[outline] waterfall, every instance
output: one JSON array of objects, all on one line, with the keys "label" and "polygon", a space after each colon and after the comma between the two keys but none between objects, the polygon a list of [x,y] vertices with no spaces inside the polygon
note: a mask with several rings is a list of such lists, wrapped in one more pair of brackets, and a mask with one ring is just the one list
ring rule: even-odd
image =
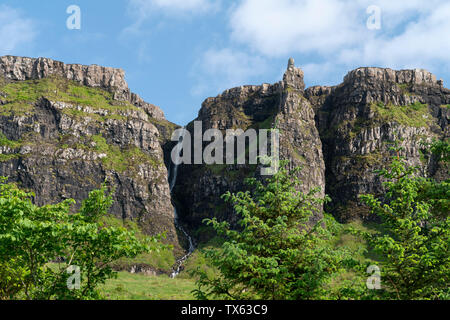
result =
[{"label": "waterfall", "polygon": [[[176,261],[173,271],[170,278],[174,278],[180,273],[183,264],[195,250],[195,246],[194,242],[192,238],[180,223],[176,207],[174,204],[174,221],[175,227],[181,231],[185,235],[189,242],[189,246],[188,253]],[[170,169],[170,179],[169,184],[171,194],[176,183],[179,165],[171,162]],[[176,147],[176,163],[178,163],[181,156],[182,147],[182,143],[180,143],[180,139],[183,142],[185,129],[184,127],[178,138],[178,143]]]}]

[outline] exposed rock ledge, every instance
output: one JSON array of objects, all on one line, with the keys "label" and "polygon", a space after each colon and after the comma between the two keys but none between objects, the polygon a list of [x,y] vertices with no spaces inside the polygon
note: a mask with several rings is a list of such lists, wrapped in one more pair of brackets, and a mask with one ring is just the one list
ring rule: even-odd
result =
[{"label": "exposed rock ledge", "polygon": [[156,119],[165,120],[164,112],[158,107],[151,104],[147,103],[138,95],[131,92],[125,79],[125,72],[121,69],[91,65],[89,66],[77,64],[67,64],[47,58],[34,58],[10,56],[0,57],[0,77],[14,81],[35,80],[48,77],[55,75],[78,82],[83,85],[91,87],[98,87],[113,93],[116,100],[128,101],[133,104],[144,109],[150,116]]},{"label": "exposed rock ledge", "polygon": [[379,81],[394,82],[400,84],[421,84],[438,85],[443,86],[443,80],[437,80],[435,75],[428,71],[423,69],[403,70],[394,70],[387,68],[363,67],[351,71],[344,77],[344,83],[360,82]]}]

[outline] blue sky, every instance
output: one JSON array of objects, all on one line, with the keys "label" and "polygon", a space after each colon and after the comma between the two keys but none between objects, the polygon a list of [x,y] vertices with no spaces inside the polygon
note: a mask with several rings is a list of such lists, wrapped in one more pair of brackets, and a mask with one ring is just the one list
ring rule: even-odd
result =
[{"label": "blue sky", "polygon": [[[273,83],[280,80],[290,56],[295,57],[296,65],[304,69],[307,86],[319,84],[332,85],[340,83],[344,75],[352,69],[363,66],[391,67],[395,69],[412,68],[427,68],[446,83],[450,80],[450,3],[446,0],[190,0],[117,0],[111,1],[93,0],[0,0],[0,55],[11,55],[53,58],[67,63],[96,64],[124,69],[131,90],[139,94],[147,101],[162,107],[169,121],[185,124],[195,118],[204,99],[218,94],[228,88],[245,84]],[[81,8],[81,30],[70,30],[66,27],[67,9],[72,4]],[[380,22],[379,28],[368,28],[369,23]]]}]

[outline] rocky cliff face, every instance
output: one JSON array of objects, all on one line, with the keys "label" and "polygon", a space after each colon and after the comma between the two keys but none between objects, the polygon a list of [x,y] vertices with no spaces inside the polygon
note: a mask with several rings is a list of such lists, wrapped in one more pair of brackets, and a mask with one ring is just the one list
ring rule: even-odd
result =
[{"label": "rocky cliff face", "polygon": [[[391,147],[393,141],[398,141],[402,148],[401,155],[408,159],[409,164],[420,167],[420,175],[433,176],[439,179],[448,178],[448,171],[438,166],[426,151],[422,143],[449,138],[449,117],[450,91],[430,73],[424,70],[395,70],[376,68],[362,68],[351,71],[340,85],[332,87],[317,86],[306,89],[303,80],[303,72],[290,63],[282,81],[273,85],[244,86],[228,90],[214,98],[208,98],[202,105],[197,121],[202,121],[203,129],[216,128],[223,131],[227,129],[270,128],[276,127],[281,130],[280,145],[281,159],[289,159],[291,168],[302,166],[301,176],[304,192],[318,186],[333,199],[326,209],[342,221],[357,219],[371,219],[366,208],[358,200],[358,194],[382,192],[382,182],[374,171],[386,166],[390,161],[392,154]],[[182,219],[193,227],[198,227],[203,219],[213,216],[235,222],[236,218],[232,209],[219,198],[224,192],[246,190],[243,181],[245,177],[257,175],[256,166],[223,165],[219,166],[197,165],[184,165],[181,170],[179,181],[175,190],[182,209]],[[187,128],[192,131],[192,123]]]},{"label": "rocky cliff face", "polygon": [[[129,89],[122,70],[97,66],[68,65],[45,58],[34,59],[7,56],[0,58],[0,174],[35,192],[38,204],[58,202],[66,198],[85,199],[91,189],[98,188],[105,179],[116,188],[113,211],[117,217],[136,220],[148,234],[167,232],[168,240],[180,249],[174,221],[174,213],[167,175],[171,164],[170,156],[174,143],[169,140],[176,126],[168,122],[159,108],[144,101]],[[220,95],[204,100],[196,121],[202,122],[202,133],[211,128],[220,129],[224,135],[227,129],[255,130],[276,128],[280,130],[280,158],[289,160],[289,167],[303,167],[299,175],[304,193],[318,186],[323,194],[329,194],[333,201],[326,209],[342,221],[358,218],[369,219],[367,209],[357,201],[360,193],[377,193],[382,191],[382,182],[373,171],[388,164],[391,156],[390,143],[396,139],[403,148],[401,152],[411,164],[421,167],[420,174],[441,179],[449,178],[447,168],[440,168],[422,146],[422,141],[450,138],[450,91],[429,72],[422,70],[395,70],[376,68],[360,68],[350,72],[341,84],[331,87],[318,86],[305,89],[302,71],[291,62],[281,82],[256,86],[243,86],[227,90]],[[213,165],[180,165],[174,192],[181,222],[190,227],[197,239],[208,238],[201,220],[213,217],[235,223],[237,218],[232,209],[220,197],[227,191],[235,192],[248,189],[243,180],[251,175],[260,178],[260,165],[251,164]],[[186,127],[194,135],[194,122]],[[315,219],[319,219],[322,213],[319,207]]]},{"label": "rocky cliff face", "polygon": [[[299,174],[303,182],[302,189],[306,192],[315,187],[320,187],[322,195],[325,190],[325,169],[322,151],[322,146],[314,119],[314,112],[310,103],[304,96],[304,90],[303,73],[300,69],[290,66],[281,82],[272,85],[266,84],[259,86],[244,86],[228,90],[214,98],[208,98],[203,104],[198,117],[195,121],[201,121],[203,131],[212,128],[221,130],[224,134],[227,129],[255,130],[276,128],[280,130],[280,158],[290,160],[290,168],[300,166],[304,168]],[[180,204],[182,219],[193,228],[201,226],[204,218],[216,217],[220,219],[225,219],[233,223],[238,219],[231,208],[220,198],[227,191],[237,192],[248,188],[244,183],[245,178],[251,176],[259,177],[260,165],[223,165],[184,165],[180,168],[175,193]],[[193,122],[186,127],[193,137]],[[316,219],[320,218],[321,213],[318,209]]]},{"label": "rocky cliff face", "polygon": [[163,111],[158,107],[145,102],[138,95],[131,92],[125,80],[125,72],[121,69],[112,68],[95,65],[88,66],[76,64],[65,64],[61,62],[46,58],[33,58],[9,56],[0,57],[0,77],[9,80],[16,81],[37,80],[51,77],[52,76],[74,81],[82,85],[106,90],[113,94],[113,100],[126,101],[145,110],[153,119],[165,120]]},{"label": "rocky cliff face", "polygon": [[424,70],[409,70],[395,71],[390,69],[372,68],[359,68],[349,73],[342,84],[334,87],[313,87],[306,90],[306,96],[316,112],[316,121],[324,147],[326,170],[326,191],[333,199],[333,203],[328,209],[342,220],[357,218],[367,218],[367,210],[356,200],[359,194],[380,192],[382,187],[381,182],[374,171],[386,165],[392,155],[389,150],[390,142],[397,140],[403,148],[401,155],[407,159],[410,165],[420,166],[423,176],[432,176],[443,172],[425,152],[422,141],[430,142],[433,138],[444,139],[449,137],[448,123],[449,119],[448,105],[450,101],[450,91],[443,87],[442,81],[437,81],[434,75]]},{"label": "rocky cliff face", "polygon": [[40,205],[58,202],[66,198],[74,198],[79,206],[91,190],[98,188],[107,179],[108,184],[115,187],[114,202],[112,213],[119,218],[135,220],[149,235],[167,231],[168,241],[179,247],[174,222],[174,213],[161,143],[166,140],[154,124],[169,131],[172,126],[164,119],[164,115],[159,108],[143,101],[129,90],[122,70],[95,66],[70,65],[44,58],[34,58],[0,57],[0,174],[36,193],[36,202]]}]

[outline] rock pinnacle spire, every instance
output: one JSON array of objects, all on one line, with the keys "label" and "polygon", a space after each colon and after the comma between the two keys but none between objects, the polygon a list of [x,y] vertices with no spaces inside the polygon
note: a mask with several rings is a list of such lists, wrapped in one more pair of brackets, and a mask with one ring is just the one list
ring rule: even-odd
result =
[{"label": "rock pinnacle spire", "polygon": [[287,69],[289,70],[291,68],[295,67],[295,62],[293,58],[291,57],[290,56],[288,63],[288,65]]}]

